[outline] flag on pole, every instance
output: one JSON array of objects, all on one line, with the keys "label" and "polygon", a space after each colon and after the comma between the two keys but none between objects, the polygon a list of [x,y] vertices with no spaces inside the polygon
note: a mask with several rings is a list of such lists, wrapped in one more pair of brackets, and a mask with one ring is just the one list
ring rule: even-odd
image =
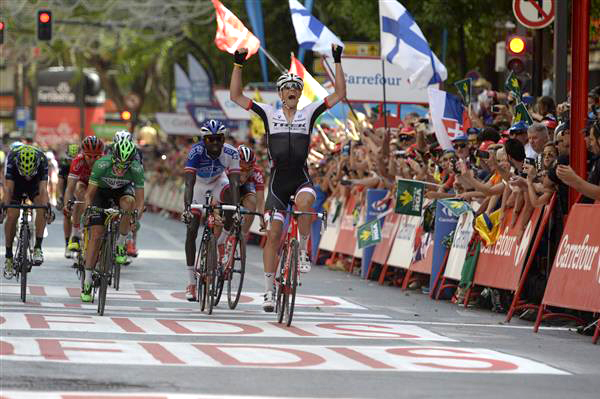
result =
[{"label": "flag on pole", "polygon": [[463,200],[453,199],[441,199],[437,201],[439,202],[449,210],[454,216],[459,217],[464,213],[473,210],[469,203]]},{"label": "flag on pole", "polygon": [[176,106],[176,113],[186,113],[187,111],[186,107],[189,102],[190,104],[192,97],[192,86],[190,81],[188,77],[180,65],[176,63],[174,66],[175,82]]},{"label": "flag on pole", "polygon": [[218,0],[212,0],[213,6],[215,7],[217,23],[217,30],[215,40],[216,46],[221,50],[232,54],[237,50],[241,48],[248,48],[247,59],[258,51],[261,45],[259,39],[243,25],[241,21]]},{"label": "flag on pole", "polygon": [[516,98],[517,102],[521,101],[521,97],[522,95],[519,81],[516,76],[514,72],[515,71],[511,71],[507,78],[505,82],[505,89],[511,93],[512,93],[515,98]]},{"label": "flag on pole", "polygon": [[192,101],[197,104],[204,105],[208,105],[212,104],[212,83],[206,71],[193,55],[188,53],[187,57],[188,61],[188,68],[192,94]]},{"label": "flag on pole", "polygon": [[532,118],[529,113],[525,105],[521,102],[519,102],[516,106],[512,123],[513,125],[519,122],[523,122],[528,125],[526,126],[531,126],[533,122]]},{"label": "flag on pole", "polygon": [[454,82],[454,85],[457,89],[463,100],[463,102],[467,107],[471,102],[471,96],[472,80],[471,78],[468,78]]},{"label": "flag on pole", "polygon": [[440,83],[447,79],[447,72],[446,68],[431,50],[421,30],[407,10],[399,2],[392,0],[379,0],[381,56],[389,62],[399,66],[403,69],[407,76],[410,86],[414,88],[424,88],[431,84]]},{"label": "flag on pole", "polygon": [[396,198],[396,202],[394,210],[395,213],[416,216],[421,216],[422,212],[424,197],[424,184],[416,181],[398,180],[397,183]]},{"label": "flag on pole", "polygon": [[365,223],[357,228],[357,240],[358,248],[361,249],[378,244],[382,240],[381,227],[381,223],[379,218],[377,218]]},{"label": "flag on pole", "polygon": [[435,134],[439,144],[445,150],[453,149],[451,141],[457,136],[463,134],[464,125],[471,125],[466,111],[460,100],[455,96],[444,91],[429,86],[428,90],[429,104],[430,112]]},{"label": "flag on pole", "polygon": [[289,72],[297,75],[303,79],[304,85],[301,97],[298,103],[298,109],[302,109],[307,105],[313,102],[323,99],[328,96],[328,92],[308,73],[301,62],[292,54]]},{"label": "flag on pole", "polygon": [[309,12],[303,5],[296,0],[289,0],[289,5],[293,24],[297,40],[300,47],[314,51],[323,54],[331,55],[331,45],[336,44],[343,47],[342,41]]}]

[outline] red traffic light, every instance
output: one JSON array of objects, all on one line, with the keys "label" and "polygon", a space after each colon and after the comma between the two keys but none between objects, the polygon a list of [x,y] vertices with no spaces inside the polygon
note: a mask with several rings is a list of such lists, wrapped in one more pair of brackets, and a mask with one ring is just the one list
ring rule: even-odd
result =
[{"label": "red traffic light", "polygon": [[5,24],[2,22],[0,22],[0,31],[3,31],[5,27]]},{"label": "red traffic light", "polygon": [[125,110],[120,113],[121,119],[127,121],[131,120],[132,115],[130,111]]},{"label": "red traffic light", "polygon": [[508,50],[513,54],[517,54],[516,55],[525,53],[526,47],[526,43],[524,38],[517,36],[513,36],[508,39],[507,46]]},{"label": "red traffic light", "polygon": [[42,23],[47,23],[50,21],[51,17],[49,13],[45,12],[41,12],[39,15],[39,21]]}]

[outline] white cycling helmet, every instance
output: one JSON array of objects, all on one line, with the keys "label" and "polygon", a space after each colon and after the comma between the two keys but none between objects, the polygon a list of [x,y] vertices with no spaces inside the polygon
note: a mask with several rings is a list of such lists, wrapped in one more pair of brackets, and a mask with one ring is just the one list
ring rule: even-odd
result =
[{"label": "white cycling helmet", "polygon": [[116,143],[117,143],[124,139],[130,141],[132,141],[132,135],[129,131],[125,130],[121,130],[116,132],[113,138],[113,142]]},{"label": "white cycling helmet", "polygon": [[285,73],[280,76],[277,81],[277,87],[279,91],[282,90],[283,86],[287,83],[295,83],[299,85],[299,89],[302,90],[303,88],[303,80],[298,75],[291,73]]}]

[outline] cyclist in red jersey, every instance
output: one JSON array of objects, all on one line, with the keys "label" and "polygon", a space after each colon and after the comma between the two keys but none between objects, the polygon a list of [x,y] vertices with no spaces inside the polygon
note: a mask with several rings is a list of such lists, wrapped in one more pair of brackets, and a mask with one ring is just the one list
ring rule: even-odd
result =
[{"label": "cyclist in red jersey", "polygon": [[[239,145],[238,150],[240,158],[240,167],[241,171],[240,178],[240,192],[241,204],[248,210],[264,213],[265,198],[264,196],[265,182],[264,175],[260,167],[256,166],[256,159],[254,151],[249,147],[245,145]],[[246,235],[250,229],[253,221],[254,215],[245,215],[242,232]],[[266,223],[261,219],[261,228],[265,228]]]},{"label": "cyclist in red jersey", "polygon": [[[104,143],[95,136],[88,136],[83,140],[81,145],[82,151],[72,162],[68,177],[64,203],[68,205],[71,200],[83,201],[85,193],[87,189],[92,168],[96,160],[103,156],[104,148]],[[72,219],[72,231],[68,247],[69,251],[78,251],[80,248],[79,241],[81,237],[81,231],[80,220],[83,210],[83,204],[76,204],[72,207],[66,206],[66,211]]]}]

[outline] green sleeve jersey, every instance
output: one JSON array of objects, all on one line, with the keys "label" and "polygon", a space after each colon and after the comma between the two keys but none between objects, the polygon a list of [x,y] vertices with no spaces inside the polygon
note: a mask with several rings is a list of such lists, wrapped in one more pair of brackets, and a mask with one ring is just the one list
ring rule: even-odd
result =
[{"label": "green sleeve jersey", "polygon": [[97,186],[101,189],[119,189],[132,183],[136,189],[144,189],[144,170],[141,164],[137,161],[133,161],[130,167],[123,176],[114,175],[113,168],[112,156],[108,155],[97,160],[94,164],[90,178],[90,184],[93,184]]}]

